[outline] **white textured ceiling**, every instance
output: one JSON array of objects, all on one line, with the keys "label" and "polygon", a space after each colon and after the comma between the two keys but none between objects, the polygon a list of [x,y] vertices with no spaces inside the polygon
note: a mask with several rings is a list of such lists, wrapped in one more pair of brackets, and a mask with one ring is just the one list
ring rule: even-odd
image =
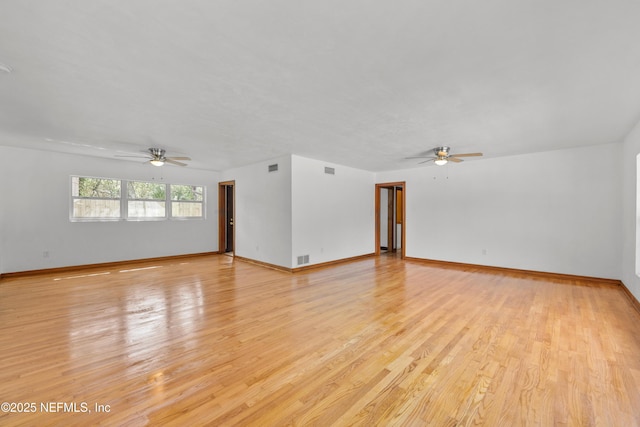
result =
[{"label": "white textured ceiling", "polygon": [[170,154],[192,156],[191,167],[222,170],[290,153],[374,171],[416,167],[416,161],[403,158],[420,154],[438,145],[450,145],[455,152],[481,151],[490,157],[620,141],[640,117],[640,0],[314,0],[232,1],[191,0],[1,0],[0,5],[0,62],[14,69],[10,74],[0,72],[0,144],[110,157],[155,146],[167,148]]}]

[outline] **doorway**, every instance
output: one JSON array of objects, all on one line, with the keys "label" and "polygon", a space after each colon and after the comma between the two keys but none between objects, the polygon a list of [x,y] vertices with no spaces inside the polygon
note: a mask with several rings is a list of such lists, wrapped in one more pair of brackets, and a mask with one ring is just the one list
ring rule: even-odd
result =
[{"label": "doorway", "polygon": [[218,203],[219,210],[218,233],[219,238],[218,243],[219,252],[232,256],[235,256],[235,181],[226,181],[224,182],[219,182]]},{"label": "doorway", "polygon": [[406,237],[405,222],[406,188],[406,182],[394,182],[390,183],[375,184],[375,254],[379,255],[382,253],[396,254],[399,252],[402,259],[405,258]]}]

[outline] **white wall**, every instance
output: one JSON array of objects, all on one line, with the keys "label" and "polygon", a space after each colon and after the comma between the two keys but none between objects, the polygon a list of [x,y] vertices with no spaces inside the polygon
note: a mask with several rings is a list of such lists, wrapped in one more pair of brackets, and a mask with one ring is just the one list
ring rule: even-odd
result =
[{"label": "white wall", "polygon": [[[291,199],[291,158],[287,155],[272,160],[224,171],[222,181],[235,180],[235,255],[287,268],[291,268],[291,245],[292,239],[291,220],[292,216]],[[278,163],[278,172],[268,172],[268,165]]]},{"label": "white wall", "polygon": [[626,138],[623,144],[622,157],[621,159],[623,172],[623,214],[622,221],[623,231],[622,280],[638,301],[640,301],[640,279],[636,273],[636,261],[638,256],[637,243],[637,239],[640,232],[640,213],[637,209],[638,190],[638,174],[640,173],[637,169],[637,157],[640,152],[640,121]]},{"label": "white wall", "polygon": [[[0,146],[0,202],[1,232],[0,249],[1,269],[2,273],[185,254],[217,251],[217,211],[216,184],[219,179],[219,173],[167,166],[158,168],[134,162],[64,154],[42,151]],[[164,179],[167,183],[205,185],[208,201],[207,218],[203,220],[136,222],[69,222],[70,175],[77,175],[139,180]],[[45,251],[49,253],[48,259],[42,255]]]},{"label": "white wall", "polygon": [[406,181],[406,255],[410,257],[617,279],[621,278],[622,230],[620,223],[622,203],[620,157],[612,154],[620,151],[620,143],[499,158],[476,160],[441,167],[430,166],[408,170],[378,173],[377,182]]},{"label": "white wall", "polygon": [[[375,173],[297,156],[292,156],[292,210],[293,214],[292,229],[293,239],[291,265],[297,267],[297,257],[301,255],[309,255],[310,265],[373,253],[375,249],[375,219],[374,215]],[[325,174],[324,170],[325,166],[335,168],[335,175]]]},{"label": "white wall", "polygon": [[[623,143],[501,158],[476,160],[444,167],[432,166],[377,174],[295,156],[284,156],[275,160],[219,173],[180,168],[154,168],[130,162],[0,146],[0,273],[212,251],[217,251],[217,181],[236,179],[236,254],[287,268],[296,267],[296,255],[309,254],[312,264],[370,253],[374,251],[374,182],[406,181],[407,256],[412,257],[620,279],[640,300],[640,279],[635,275],[636,239],[636,156],[640,151],[640,124]],[[68,218],[70,174],[146,180],[156,177],[161,169],[167,182],[207,185],[208,208],[206,220],[147,222],[71,223]],[[336,176],[324,175],[324,166],[336,167]],[[279,172],[268,174],[267,165],[278,162]],[[616,155],[623,147],[625,156]]]}]

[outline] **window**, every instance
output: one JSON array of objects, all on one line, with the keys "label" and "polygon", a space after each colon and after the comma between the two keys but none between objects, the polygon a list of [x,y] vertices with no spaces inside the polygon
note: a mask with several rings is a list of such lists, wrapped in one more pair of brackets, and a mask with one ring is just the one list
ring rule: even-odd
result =
[{"label": "window", "polygon": [[121,184],[120,180],[107,179],[83,177],[72,177],[72,201],[71,216],[75,219],[113,220],[121,218]]},{"label": "window", "polygon": [[162,184],[147,182],[129,181],[127,184],[127,217],[132,219],[153,218],[166,218],[166,185]]},{"label": "window", "polygon": [[204,207],[204,187],[200,186],[176,185],[170,185],[171,201],[171,207],[172,217],[179,218],[192,218],[203,217]]},{"label": "window", "polygon": [[155,220],[178,219],[196,219],[205,217],[205,187],[194,185],[179,185],[140,181],[132,181],[102,178],[71,176],[71,202],[70,217],[71,221]]}]

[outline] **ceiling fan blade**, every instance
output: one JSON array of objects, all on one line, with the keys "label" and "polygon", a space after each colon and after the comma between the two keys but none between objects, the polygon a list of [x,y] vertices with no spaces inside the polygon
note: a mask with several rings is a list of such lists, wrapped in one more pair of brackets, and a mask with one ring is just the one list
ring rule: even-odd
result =
[{"label": "ceiling fan blade", "polygon": [[449,156],[447,159],[447,160],[457,163],[463,162],[463,160],[453,156]]},{"label": "ceiling fan blade", "polygon": [[429,162],[434,161],[436,160],[435,156],[434,158],[431,158],[427,160],[417,163],[419,164],[423,164]]},{"label": "ceiling fan blade", "polygon": [[191,158],[189,157],[168,157],[165,159],[172,160],[191,160]]},{"label": "ceiling fan blade", "polygon": [[142,156],[124,155],[116,155],[113,157],[130,158],[151,158],[148,156]]},{"label": "ceiling fan blade", "polygon": [[483,153],[465,153],[463,154],[451,154],[450,157],[468,157],[479,156],[483,156]]},{"label": "ceiling fan blade", "polygon": [[406,157],[403,159],[421,159],[434,158],[431,156],[415,156],[411,157]]},{"label": "ceiling fan blade", "polygon": [[177,161],[174,160],[166,157],[165,162],[168,163],[180,166],[187,166],[187,164]]}]

